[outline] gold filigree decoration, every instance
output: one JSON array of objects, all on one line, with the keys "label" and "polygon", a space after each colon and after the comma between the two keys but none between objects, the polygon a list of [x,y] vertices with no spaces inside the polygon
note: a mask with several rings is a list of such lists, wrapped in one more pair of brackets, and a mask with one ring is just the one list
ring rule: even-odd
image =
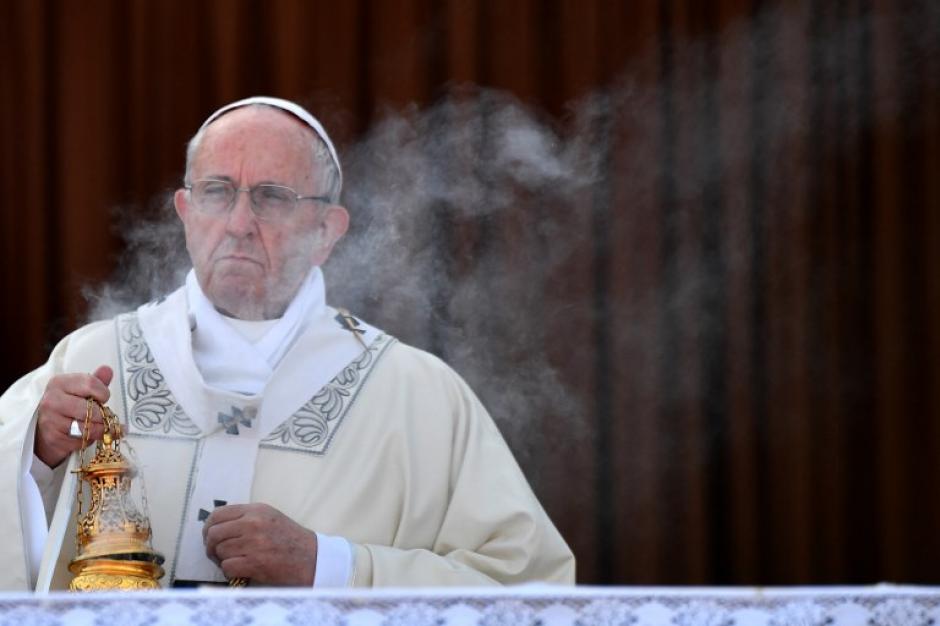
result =
[{"label": "gold filigree decoration", "polygon": [[[79,453],[80,467],[76,471],[81,482],[77,491],[76,534],[76,557],[69,565],[69,571],[75,575],[69,587],[72,591],[159,589],[158,581],[164,574],[162,567],[165,558],[155,551],[151,544],[152,531],[146,509],[146,498],[142,499],[142,512],[131,495],[132,480],[136,475],[136,470],[120,450],[123,431],[114,413],[93,399],[87,398],[81,449]],[[86,464],[85,455],[95,409],[103,418],[104,432],[97,444],[94,457]],[[87,486],[90,493],[90,504],[87,511],[82,511],[83,494]]]}]

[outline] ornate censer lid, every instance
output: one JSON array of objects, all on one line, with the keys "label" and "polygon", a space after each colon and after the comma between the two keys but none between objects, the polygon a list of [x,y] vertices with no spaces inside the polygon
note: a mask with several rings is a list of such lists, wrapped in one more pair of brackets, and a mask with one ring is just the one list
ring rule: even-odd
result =
[{"label": "ornate censer lid", "polygon": [[[146,497],[142,498],[142,511],[135,503],[131,493],[132,479],[138,474],[133,466],[121,452],[120,445],[123,432],[115,414],[89,397],[87,404],[80,459],[77,513],[76,557],[69,565],[69,571],[75,575],[69,589],[75,591],[159,589],[158,581],[164,574],[162,567],[165,558],[155,551],[151,544],[151,527],[146,508]],[[94,457],[86,465],[84,455],[94,407],[100,411],[104,422],[104,434],[97,444]],[[82,513],[82,498],[86,482],[90,493],[90,508]]]}]

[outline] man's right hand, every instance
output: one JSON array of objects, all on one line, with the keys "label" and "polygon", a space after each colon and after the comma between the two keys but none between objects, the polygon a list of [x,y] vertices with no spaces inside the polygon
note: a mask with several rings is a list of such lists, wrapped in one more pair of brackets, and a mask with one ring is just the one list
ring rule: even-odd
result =
[{"label": "man's right hand", "polygon": [[[113,376],[112,368],[103,365],[97,368],[93,374],[61,374],[51,378],[39,403],[37,426],[34,445],[34,450],[37,457],[50,467],[58,466],[71,452],[80,448],[82,443],[82,438],[70,436],[70,430],[73,420],[77,420],[80,429],[84,430],[88,396],[104,404],[110,397],[108,386]],[[102,417],[99,411],[95,409],[92,416],[91,426],[88,435],[88,442],[99,440],[102,436],[104,429]]]}]

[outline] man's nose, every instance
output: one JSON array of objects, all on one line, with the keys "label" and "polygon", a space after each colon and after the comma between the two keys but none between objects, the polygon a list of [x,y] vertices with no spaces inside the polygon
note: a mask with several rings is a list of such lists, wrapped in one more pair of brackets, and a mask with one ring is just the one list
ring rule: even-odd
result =
[{"label": "man's nose", "polygon": [[232,207],[229,213],[226,225],[228,232],[234,236],[241,237],[247,236],[256,230],[257,226],[257,217],[252,210],[250,194],[248,190],[238,189],[235,196]]}]

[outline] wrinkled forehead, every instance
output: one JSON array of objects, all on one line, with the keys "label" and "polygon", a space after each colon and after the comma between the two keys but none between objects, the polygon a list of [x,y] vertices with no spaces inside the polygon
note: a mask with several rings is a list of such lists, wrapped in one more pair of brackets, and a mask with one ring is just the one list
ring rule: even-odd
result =
[{"label": "wrinkled forehead", "polygon": [[292,116],[314,132],[320,144],[325,148],[331,162],[337,181],[337,192],[342,188],[343,178],[343,173],[335,146],[320,121],[304,108],[294,102],[280,98],[267,96],[252,96],[223,106],[215,111],[205,120],[200,128],[200,132],[215,121],[241,108],[248,107],[256,108],[261,107],[279,111]]},{"label": "wrinkled forehead", "polygon": [[193,161],[193,169],[201,174],[216,174],[220,172],[206,171],[216,168],[252,168],[284,170],[293,175],[301,172],[306,178],[317,169],[312,147],[318,139],[309,127],[289,114],[269,107],[244,107],[232,111],[214,120],[203,129],[203,135]]}]

